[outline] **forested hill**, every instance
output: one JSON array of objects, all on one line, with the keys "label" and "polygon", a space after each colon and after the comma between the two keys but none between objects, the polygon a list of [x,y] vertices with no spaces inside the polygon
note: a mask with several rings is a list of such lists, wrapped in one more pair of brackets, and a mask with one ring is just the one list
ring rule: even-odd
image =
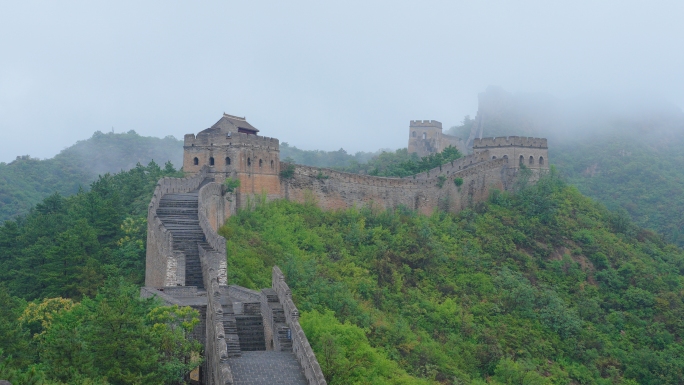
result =
[{"label": "forested hill", "polygon": [[[330,384],[672,384],[684,379],[684,252],[634,225],[627,216],[614,213],[584,196],[553,173],[536,184],[513,193],[494,193],[488,201],[455,215],[438,212],[426,217],[401,208],[392,211],[358,210],[323,212],[315,206],[276,201],[237,214],[220,231],[228,240],[229,282],[253,288],[268,286],[271,266],[278,263],[286,274],[306,332]],[[22,218],[5,222],[0,229],[0,375],[21,384],[79,384],[172,383],[193,367],[198,346],[187,340],[187,331],[198,322],[197,314],[185,309],[163,309],[156,303],[139,299],[136,287],[143,280],[145,251],[145,211],[158,178],[179,175],[169,162],[163,169],[154,163],[114,175],[102,176],[88,189],[68,197],[50,195]],[[125,323],[126,334],[115,328]]]},{"label": "forested hill", "polygon": [[635,227],[629,218],[612,212],[584,196],[551,173],[534,186],[513,194],[495,193],[489,201],[454,216],[443,212],[424,217],[408,210],[382,211],[364,209],[325,213],[315,206],[276,201],[236,215],[219,232],[228,239],[229,282],[257,289],[270,283],[270,267],[275,263],[284,270],[301,314],[300,320],[330,385],[352,384],[676,384],[684,380],[684,254],[680,248],[664,243],[658,235]]},{"label": "forested hill", "polygon": [[132,169],[139,163],[145,165],[154,159],[159,165],[169,161],[178,169],[182,164],[182,141],[169,136],[163,139],[141,136],[133,131],[126,133],[104,133],[97,131],[91,138],[81,141],[65,149],[53,158],[42,160],[35,159],[28,156],[21,156],[11,163],[0,163],[0,222],[27,213],[30,208],[40,202],[46,197],[56,192],[64,196],[75,194],[81,188],[86,189],[100,175]]},{"label": "forested hill", "polygon": [[3,223],[0,227],[0,377],[18,385],[37,385],[178,384],[189,371],[197,366],[201,345],[188,339],[189,331],[199,323],[198,312],[188,308],[163,307],[159,301],[140,299],[139,287],[144,280],[147,208],[157,182],[162,177],[182,177],[168,162],[163,169],[153,162],[145,166],[139,165],[128,171],[99,177],[88,189],[67,197],[54,194],[45,199],[26,215]]},{"label": "forested hill", "polygon": [[[624,210],[640,226],[651,229],[665,236],[668,241],[684,246],[684,157],[684,113],[679,109],[666,103],[650,101],[611,101],[601,100],[563,101],[542,95],[511,95],[495,87],[480,95],[480,119],[485,137],[516,135],[548,137],[550,160],[568,182],[578,187],[582,193],[599,201],[614,210]],[[451,128],[450,133],[466,137],[478,120],[466,118],[461,126]]]}]

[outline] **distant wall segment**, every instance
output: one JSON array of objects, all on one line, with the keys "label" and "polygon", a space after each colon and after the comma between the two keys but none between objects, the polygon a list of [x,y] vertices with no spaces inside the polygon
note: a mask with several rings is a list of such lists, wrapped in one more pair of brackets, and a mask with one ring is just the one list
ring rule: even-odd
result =
[{"label": "distant wall segment", "polygon": [[486,200],[492,189],[509,190],[519,172],[519,166],[504,158],[492,159],[490,153],[485,150],[443,165],[426,172],[405,178],[386,178],[346,173],[296,164],[292,178],[281,180],[281,189],[284,198],[302,203],[311,201],[325,209],[331,210],[368,206],[389,209],[401,206],[418,211],[424,214],[430,214],[437,209],[456,213],[474,203]]},{"label": "distant wall segment", "polygon": [[522,164],[531,169],[540,169],[544,170],[549,168],[548,147],[546,138],[539,138],[511,136],[509,137],[503,137],[474,139],[473,146],[473,153],[479,153],[488,152],[491,159],[503,158],[508,159],[518,167]]},{"label": "distant wall segment", "polygon": [[420,158],[428,155],[441,152],[447,147],[452,146],[458,149],[461,153],[466,154],[466,149],[464,141],[460,138],[453,136],[447,135],[442,132],[442,123],[435,120],[410,120],[409,130],[408,153],[416,153]]},{"label": "distant wall segment", "polygon": [[[246,206],[258,196],[264,195],[268,201],[283,198],[299,202],[314,201],[324,209],[339,209],[374,205],[381,208],[406,207],[427,214],[437,209],[458,212],[469,205],[487,199],[490,189],[509,190],[522,165],[532,170],[535,178],[549,166],[547,142],[545,138],[509,137],[475,139],[472,154],[425,172],[405,178],[387,178],[347,173],[322,168],[289,164],[279,160],[279,139],[258,136],[254,133],[239,132],[240,121],[235,122],[229,114],[213,126],[199,133],[185,135],[184,170],[190,173],[198,172],[202,167],[219,182],[229,177],[240,179],[240,185],[235,194],[233,206],[214,206],[214,211],[221,211],[220,216],[209,209],[206,213],[209,219],[227,218],[229,211]],[[434,120],[411,120],[409,132],[409,152],[427,155],[438,152],[451,145],[466,153],[462,139],[442,134],[442,124]],[[280,172],[291,168],[291,172],[284,176]]]}]

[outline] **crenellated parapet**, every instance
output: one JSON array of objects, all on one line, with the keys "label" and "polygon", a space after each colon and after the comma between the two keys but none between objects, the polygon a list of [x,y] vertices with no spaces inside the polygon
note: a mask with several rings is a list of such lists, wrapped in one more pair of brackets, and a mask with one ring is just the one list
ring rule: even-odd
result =
[{"label": "crenellated parapet", "polygon": [[186,173],[193,174],[198,172],[202,166],[208,166],[208,173],[218,181],[228,178],[236,178],[241,180],[240,193],[245,194],[258,194],[265,191],[271,198],[280,194],[278,179],[278,175],[280,171],[279,139],[257,135],[258,130],[242,118],[225,114],[222,118],[211,127],[196,134],[187,134],[184,138],[184,146],[183,169]]},{"label": "crenellated parapet", "polygon": [[490,159],[504,158],[510,161],[511,167],[519,167],[523,166],[533,169],[549,169],[549,164],[547,138],[539,138],[511,136],[509,137],[503,137],[474,139],[473,152],[476,154],[487,152]]},{"label": "crenellated parapet", "polygon": [[195,146],[199,147],[208,146],[252,146],[269,149],[279,149],[279,140],[275,138],[242,133],[224,133],[220,131],[209,131],[196,134],[186,134],[184,137],[184,147],[191,147]]},{"label": "crenellated parapet", "polygon": [[410,120],[409,132],[408,153],[415,153],[420,157],[425,156],[443,151],[447,147],[451,146],[456,148],[464,154],[466,151],[464,143],[459,137],[447,135],[442,132],[442,123],[435,120]]},{"label": "crenellated parapet", "polygon": [[442,123],[438,121],[434,120],[411,120],[410,123],[410,127],[432,127],[442,129]]},{"label": "crenellated parapet", "polygon": [[548,149],[547,140],[546,138],[523,137],[515,136],[508,136],[510,137],[505,137],[475,138],[473,144],[473,148],[476,149],[500,147],[514,147],[535,148]]}]

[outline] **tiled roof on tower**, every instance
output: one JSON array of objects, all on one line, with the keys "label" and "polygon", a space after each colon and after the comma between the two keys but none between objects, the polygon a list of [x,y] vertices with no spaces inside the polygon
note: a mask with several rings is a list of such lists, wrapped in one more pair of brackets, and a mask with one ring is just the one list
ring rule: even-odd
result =
[{"label": "tiled roof on tower", "polygon": [[201,133],[206,133],[218,131],[223,131],[227,133],[239,133],[251,134],[255,135],[260,131],[246,121],[246,117],[240,117],[231,115],[224,113],[221,119],[209,128],[200,132]]},{"label": "tiled roof on tower", "polygon": [[253,134],[255,134],[260,131],[254,127],[249,123],[247,122],[245,117],[240,117],[231,115],[224,113],[223,116],[213,127],[217,127],[223,122],[228,122],[237,128],[239,132],[243,132]]}]

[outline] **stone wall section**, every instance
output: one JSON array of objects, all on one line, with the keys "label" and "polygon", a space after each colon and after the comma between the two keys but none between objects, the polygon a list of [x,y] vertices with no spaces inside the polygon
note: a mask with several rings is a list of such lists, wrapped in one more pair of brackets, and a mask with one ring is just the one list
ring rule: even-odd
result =
[{"label": "stone wall section", "polygon": [[299,313],[291,298],[291,291],[286,283],[282,271],[274,265],[272,275],[272,288],[277,294],[285,315],[285,319],[291,331],[292,345],[292,349],[303,370],[309,385],[325,385],[327,384],[319,364],[305,334],[298,321]]},{"label": "stone wall section", "polygon": [[147,249],[145,286],[152,287],[181,286],[185,284],[185,257],[183,253],[173,250],[173,236],[165,227],[157,215],[157,211],[162,196],[169,193],[186,193],[197,189],[206,177],[208,168],[202,167],[197,173],[190,177],[184,178],[163,178],[158,182],[148,208]]},{"label": "stone wall section", "polygon": [[[325,209],[334,210],[355,207],[376,207],[384,209],[390,209],[402,206],[419,211],[424,214],[431,214],[434,210],[439,209],[455,213],[474,203],[487,199],[492,188],[507,191],[512,187],[512,180],[517,174],[517,167],[511,167],[507,159],[490,159],[490,154],[486,151],[462,158],[417,175],[403,178],[386,178],[340,172],[327,169],[296,165],[293,177],[288,179],[282,179],[282,190],[286,199],[303,203],[312,202]],[[462,179],[462,184],[457,187],[455,179]]]},{"label": "stone wall section", "polygon": [[221,303],[222,289],[221,291],[219,274],[220,268],[220,261],[225,261],[225,256],[219,259],[212,253],[208,253],[200,246],[200,260],[202,265],[204,284],[207,291],[205,355],[206,361],[204,373],[206,377],[204,383],[208,385],[231,385],[234,383],[228,359],[229,357],[223,321],[223,309]]},{"label": "stone wall section", "polygon": [[199,224],[205,236],[206,241],[213,249],[211,259],[217,261],[217,275],[220,285],[227,285],[226,239],[217,233],[218,228],[223,225],[230,215],[231,211],[235,211],[235,204],[234,199],[231,200],[231,194],[224,194],[224,188],[221,183],[211,182],[200,188],[198,195],[198,210]]}]

